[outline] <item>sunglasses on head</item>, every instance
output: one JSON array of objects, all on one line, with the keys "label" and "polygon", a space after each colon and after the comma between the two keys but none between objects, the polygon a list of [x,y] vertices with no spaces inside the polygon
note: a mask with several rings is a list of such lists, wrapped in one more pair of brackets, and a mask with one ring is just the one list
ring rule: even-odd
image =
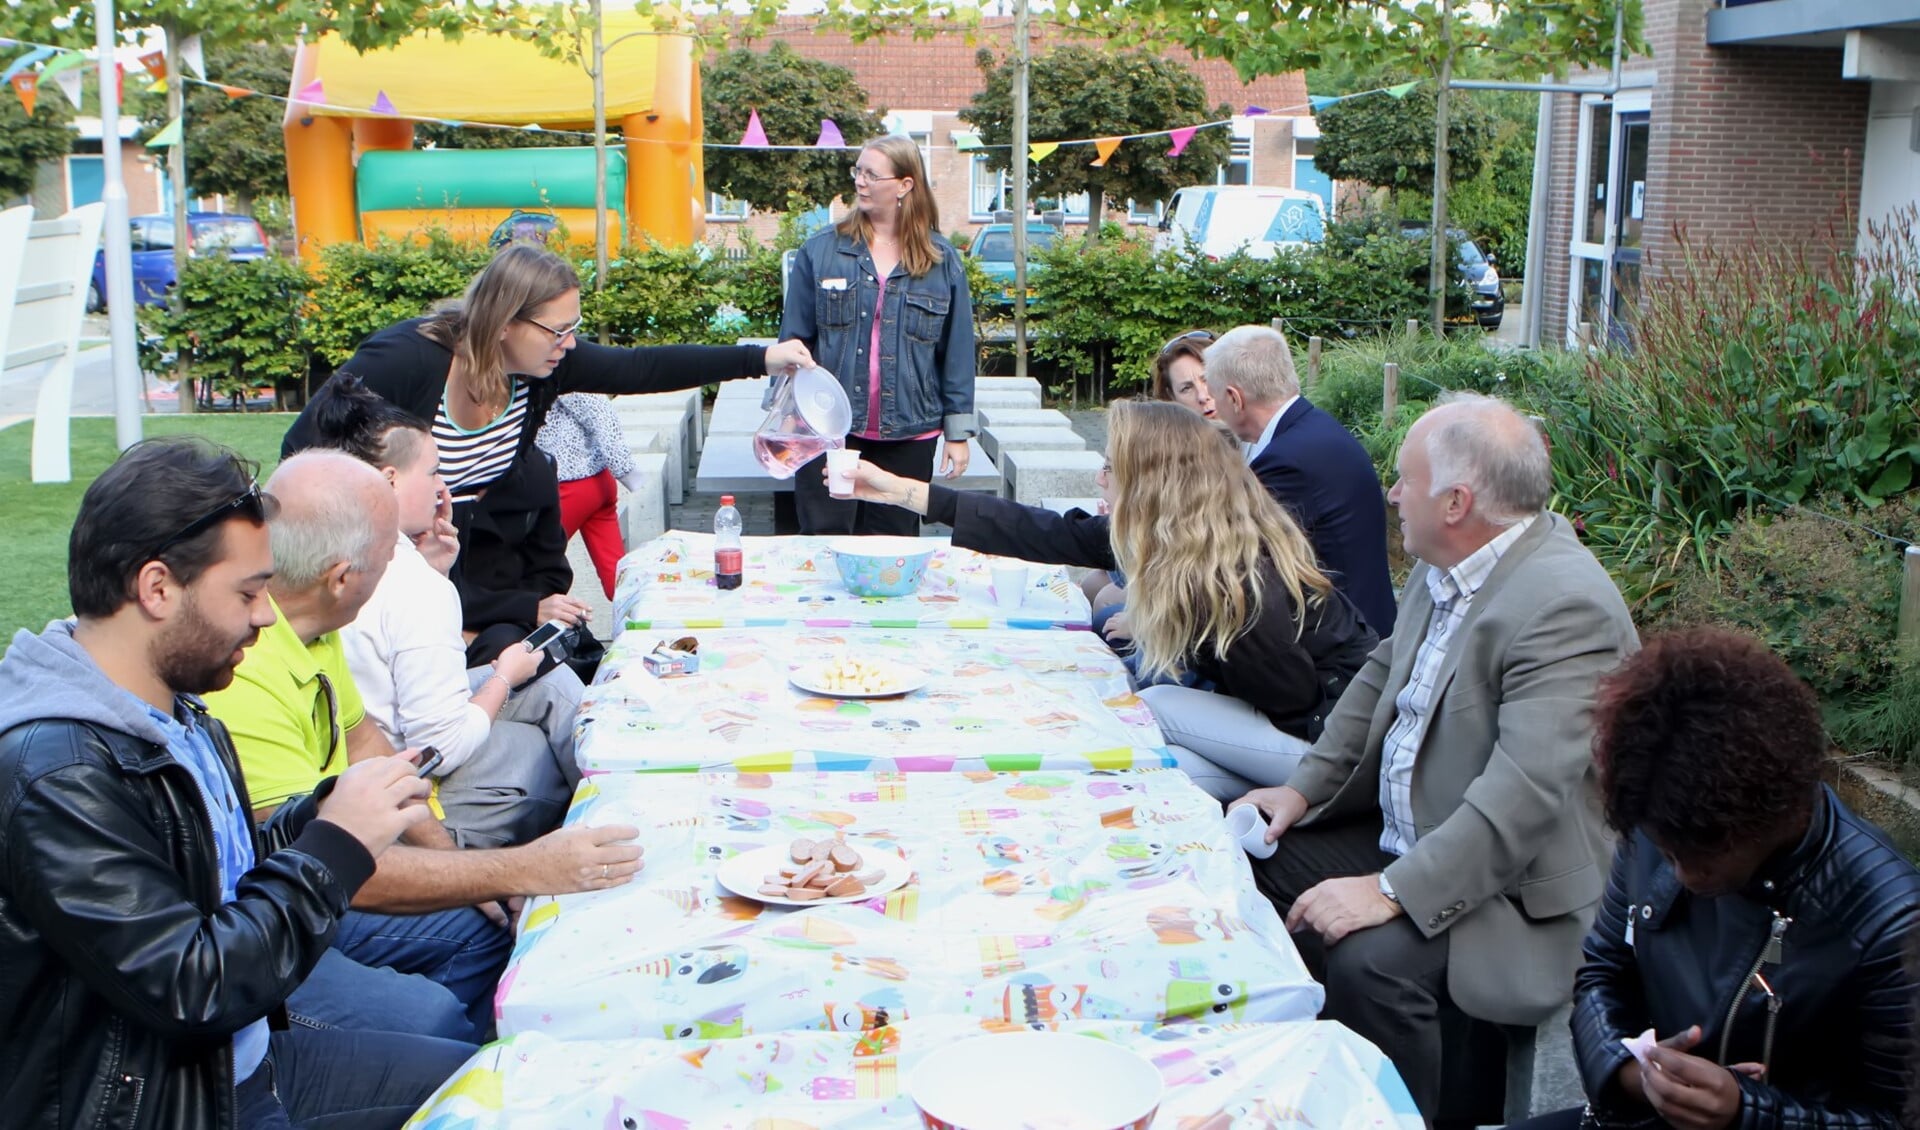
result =
[{"label": "sunglasses on head", "polygon": [[257,522],[264,522],[266,518],[264,496],[257,482],[250,481],[247,489],[188,524],[152,551],[152,557],[158,557],[174,545],[187,541],[229,518],[245,514]]},{"label": "sunglasses on head", "polygon": [[1204,330],[1194,330],[1174,337],[1163,346],[1160,352],[1160,356],[1164,357],[1170,353],[1183,342],[1191,340],[1206,343],[1211,343],[1216,339],[1216,335],[1210,331]]}]

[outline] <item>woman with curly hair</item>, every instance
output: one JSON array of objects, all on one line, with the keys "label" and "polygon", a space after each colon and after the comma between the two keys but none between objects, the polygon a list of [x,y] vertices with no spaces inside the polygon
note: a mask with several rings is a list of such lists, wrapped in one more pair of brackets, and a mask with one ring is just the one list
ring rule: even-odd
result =
[{"label": "woman with curly hair", "polygon": [[1123,570],[1127,574],[1126,609],[1139,673],[1151,685],[1142,690],[1181,766],[1205,790],[1224,801],[1245,794],[1251,782],[1283,782],[1318,735],[1327,712],[1377,642],[1377,637],[1317,566],[1305,536],[1247,468],[1239,453],[1200,415],[1171,403],[1121,402],[1111,408],[1108,479],[1112,515],[1058,514],[975,492],[961,492],[896,476],[862,461],[855,495],[865,501],[900,506],[953,526],[954,545],[1035,561]]},{"label": "woman with curly hair", "polygon": [[1531,1120],[1530,1127],[1661,1126],[1708,1130],[1724,1126],[1898,1128],[1909,1098],[1915,981],[1902,956],[1920,930],[1920,873],[1871,825],[1847,809],[1819,777],[1828,749],[1817,699],[1784,663],[1753,638],[1703,627],[1656,638],[1603,683],[1596,708],[1594,749],[1606,817],[1622,838],[1575,984],[1572,1037],[1589,1105]]}]

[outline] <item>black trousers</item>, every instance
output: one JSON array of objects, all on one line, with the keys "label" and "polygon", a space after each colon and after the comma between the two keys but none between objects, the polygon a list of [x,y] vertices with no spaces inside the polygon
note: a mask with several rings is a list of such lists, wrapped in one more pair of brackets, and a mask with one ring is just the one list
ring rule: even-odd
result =
[{"label": "black trousers", "polygon": [[[838,534],[919,536],[920,516],[905,508],[831,497],[824,482],[824,454],[803,466],[794,477],[794,499],[801,534]],[[849,434],[846,447],[860,451],[863,460],[893,474],[921,481],[931,481],[937,439],[889,441],[864,439]]]},{"label": "black trousers", "polygon": [[[1438,1113],[1442,1078],[1440,1008],[1446,997],[1447,936],[1426,939],[1404,914],[1383,924],[1348,936],[1330,947],[1308,928],[1292,935],[1309,969],[1327,989],[1322,1018],[1339,1021],[1377,1046],[1394,1064],[1423,1116],[1431,1123]],[[1379,849],[1382,823],[1377,816],[1291,830],[1278,840],[1276,853],[1267,860],[1250,859],[1259,887],[1284,918],[1298,897],[1325,879],[1380,873],[1395,857]]]}]

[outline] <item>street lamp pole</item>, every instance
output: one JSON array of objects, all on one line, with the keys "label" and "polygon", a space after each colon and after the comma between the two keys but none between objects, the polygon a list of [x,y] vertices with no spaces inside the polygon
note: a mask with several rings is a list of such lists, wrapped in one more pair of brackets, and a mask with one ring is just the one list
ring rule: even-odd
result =
[{"label": "street lamp pole", "polygon": [[[116,441],[122,451],[142,440],[142,379],[138,366],[130,243],[129,204],[123,173],[119,117],[119,83],[116,60],[115,8],[113,0],[94,0],[102,146],[105,268]],[[182,397],[191,395],[190,387],[182,383]]]}]

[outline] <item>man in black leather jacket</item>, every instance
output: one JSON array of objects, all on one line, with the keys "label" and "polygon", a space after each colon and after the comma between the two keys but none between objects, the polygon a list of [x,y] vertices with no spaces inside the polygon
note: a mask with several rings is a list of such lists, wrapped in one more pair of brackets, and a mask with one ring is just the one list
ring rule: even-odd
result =
[{"label": "man in black leather jacket", "polygon": [[210,1128],[280,1126],[331,1116],[356,1127],[398,1127],[472,1051],[466,1044],[382,1033],[271,1030],[270,1022],[326,949],[350,898],[401,831],[427,815],[414,766],[401,758],[369,758],[282,810],[260,836],[230,739],[194,696],[227,685],[242,650],[274,616],[264,590],[272,567],[265,522],[273,502],[254,485],[252,471],[226,450],[186,440],[138,444],[88,488],[71,534],[68,578],[77,620],[56,622],[40,635],[19,631],[0,666],[0,1124],[12,1127]]},{"label": "man in black leather jacket", "polygon": [[1901,958],[1908,940],[1920,932],[1920,872],[1819,781],[1828,747],[1815,697],[1778,658],[1747,636],[1698,628],[1656,640],[1604,683],[1596,716],[1595,752],[1608,817],[1623,838],[1576,984],[1573,1036],[1589,1107],[1533,1120],[1532,1126],[1670,1126],[1687,1130],[1899,1127],[1909,1081],[1914,983]]}]

